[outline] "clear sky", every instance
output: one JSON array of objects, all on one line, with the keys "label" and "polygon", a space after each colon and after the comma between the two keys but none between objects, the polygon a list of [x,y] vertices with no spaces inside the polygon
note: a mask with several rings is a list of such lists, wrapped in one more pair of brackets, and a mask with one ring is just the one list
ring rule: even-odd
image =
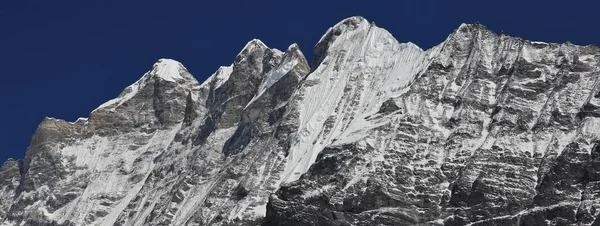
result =
[{"label": "clear sky", "polygon": [[117,96],[124,88],[138,79],[160,58],[173,58],[183,63],[201,83],[220,66],[231,64],[235,56],[250,39],[258,38],[271,47],[285,50],[291,43],[297,43],[310,61],[314,45],[328,28],[346,17],[360,15],[388,30],[401,42],[413,42],[425,49],[440,43],[462,23],[480,22],[495,31],[532,40],[561,43],[567,41],[582,45],[600,43],[599,1],[510,0],[496,1],[397,0],[391,1],[363,0],[332,1],[328,0],[274,1],[244,1],[230,0],[200,1],[64,0],[56,1],[36,0],[0,0],[0,119],[0,164],[7,158],[22,158],[32,135],[43,117],[48,116],[73,121],[80,117],[87,117],[90,112],[104,102]]}]

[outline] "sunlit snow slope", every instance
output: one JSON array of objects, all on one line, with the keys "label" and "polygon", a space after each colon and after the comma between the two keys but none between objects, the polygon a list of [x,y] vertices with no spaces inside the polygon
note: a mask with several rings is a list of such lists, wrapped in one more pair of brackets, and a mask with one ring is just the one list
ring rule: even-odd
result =
[{"label": "sunlit snow slope", "polygon": [[6,162],[0,170],[0,224],[8,225],[488,225],[592,225],[600,212],[600,94],[599,73],[600,51],[597,47],[533,42],[494,33],[479,24],[463,24],[438,46],[425,51],[411,43],[400,43],[387,31],[360,17],[350,17],[331,27],[316,45],[312,69],[297,44],[292,44],[284,51],[273,49],[256,39],[247,43],[229,66],[221,67],[201,84],[177,61],[162,58],[145,74],[116,98],[101,105],[87,117],[72,122],[51,118],[44,119],[37,130],[23,160]]}]

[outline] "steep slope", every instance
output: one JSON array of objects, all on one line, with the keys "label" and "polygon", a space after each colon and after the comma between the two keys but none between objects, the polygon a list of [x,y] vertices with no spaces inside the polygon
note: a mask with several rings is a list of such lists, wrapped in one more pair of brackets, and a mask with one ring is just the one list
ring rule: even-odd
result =
[{"label": "steep slope", "polygon": [[180,131],[169,149],[154,160],[157,164],[139,193],[119,217],[117,223],[123,225],[160,225],[164,224],[183,225],[216,225],[226,222],[260,220],[265,213],[268,196],[277,189],[276,183],[284,165],[286,140],[280,136],[287,136],[290,125],[283,124],[287,117],[284,113],[291,95],[309,71],[308,64],[296,45],[292,45],[283,53],[275,49],[268,49],[261,41],[253,40],[241,52],[230,67],[222,68],[202,86],[202,94],[204,102],[200,102],[202,113],[187,126]]},{"label": "steep slope", "polygon": [[317,60],[313,65],[318,65],[304,82],[295,95],[299,103],[292,108],[299,116],[299,128],[294,134],[296,138],[290,149],[286,171],[282,180],[285,182],[294,181],[312,165],[321,150],[333,142],[336,138],[357,139],[364,135],[365,130],[383,123],[379,121],[366,121],[363,117],[376,113],[383,102],[393,96],[398,96],[404,92],[417,73],[425,68],[428,64],[427,53],[412,43],[400,44],[388,32],[369,23],[362,18],[354,17],[340,22],[327,32],[321,41],[317,44],[315,56]]},{"label": "steep slope", "polygon": [[23,170],[18,187],[14,191],[15,197],[10,204],[6,218],[6,223],[21,223],[38,225],[53,222],[64,224],[87,224],[103,220],[110,221],[111,216],[121,212],[140,188],[153,167],[153,159],[168,147],[185,117],[186,96],[199,87],[198,82],[178,62],[162,59],[138,81],[125,89],[119,97],[104,104],[90,114],[89,119],[80,119],[73,123],[51,118],[44,119],[34,135],[22,166]]},{"label": "steep slope", "polygon": [[[582,47],[569,44],[551,44],[532,42],[493,33],[480,24],[462,25],[441,44],[425,52],[424,70],[407,71],[407,75],[397,72],[381,74],[378,78],[388,78],[393,76],[416,77],[408,89],[395,95],[386,96],[384,90],[377,90],[382,99],[368,102],[382,107],[351,117],[361,125],[354,129],[350,126],[333,138],[337,141],[325,144],[312,167],[297,181],[285,185],[271,198],[267,213],[267,225],[413,225],[417,224],[446,225],[520,225],[591,224],[598,216],[598,139],[600,134],[597,108],[600,50],[593,46]],[[336,60],[336,46],[334,38],[323,59],[309,77],[328,77],[338,68],[353,67],[360,64]],[[350,42],[344,50],[363,47],[365,42]],[[348,23],[369,26],[367,20],[352,18]],[[355,35],[355,30],[340,30],[339,37]],[[368,54],[353,55],[365,62],[372,57]],[[355,85],[345,90],[356,90],[359,86]],[[372,24],[369,33],[377,33]],[[362,99],[357,97],[351,100],[358,102]],[[323,102],[321,107],[331,106]]]},{"label": "steep slope", "polygon": [[600,88],[599,81],[600,49],[594,46],[533,42],[494,33],[479,24],[463,24],[438,46],[425,51],[411,43],[399,43],[391,34],[360,17],[350,17],[333,26],[316,45],[312,71],[297,44],[293,44],[284,52],[270,48],[258,40],[249,41],[230,66],[221,67],[201,85],[179,62],[162,58],[139,80],[127,88],[116,98],[101,105],[86,119],[82,118],[73,123],[51,118],[44,119],[33,137],[23,161],[10,160],[0,168],[0,218],[3,225],[391,225],[585,225],[598,224],[600,167]]},{"label": "steep slope", "polygon": [[4,219],[7,214],[11,204],[12,204],[12,200],[15,195],[16,190],[19,184],[20,174],[19,169],[20,163],[10,158],[8,161],[4,163],[0,169],[0,218]]},{"label": "steep slope", "polygon": [[[279,125],[288,98],[309,71],[308,65],[297,45],[293,45],[285,52],[269,48],[258,40],[253,40],[244,47],[231,66],[221,68],[203,84],[199,84],[179,62],[162,58],[139,80],[124,90],[118,97],[103,104],[91,113],[89,119],[80,119],[73,123],[51,118],[44,119],[33,137],[20,173],[18,162],[8,161],[0,172],[2,208],[0,212],[5,224],[48,225],[52,224],[67,225],[126,225],[215,223],[241,218],[253,220],[264,215],[268,195],[276,190],[277,172],[283,170],[284,153],[274,147],[272,137]],[[211,205],[211,211],[207,213],[207,205]]]}]

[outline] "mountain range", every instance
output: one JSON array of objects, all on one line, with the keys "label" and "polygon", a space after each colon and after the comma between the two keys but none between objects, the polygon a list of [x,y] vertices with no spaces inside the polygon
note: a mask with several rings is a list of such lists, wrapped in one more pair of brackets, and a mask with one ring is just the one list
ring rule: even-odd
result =
[{"label": "mountain range", "polygon": [[5,225],[600,225],[600,50],[597,46],[535,42],[496,33],[479,24],[462,24],[440,44],[425,51],[413,43],[399,43],[390,33],[361,17],[350,17],[331,27],[314,47],[314,59],[309,63],[297,44],[292,44],[284,51],[269,47],[259,40],[250,40],[230,65],[221,67],[203,83],[198,82],[180,62],[161,58],[135,83],[125,88],[119,96],[101,105],[87,117],[71,122],[47,117],[40,123],[22,160],[7,160],[0,170],[0,224]]}]

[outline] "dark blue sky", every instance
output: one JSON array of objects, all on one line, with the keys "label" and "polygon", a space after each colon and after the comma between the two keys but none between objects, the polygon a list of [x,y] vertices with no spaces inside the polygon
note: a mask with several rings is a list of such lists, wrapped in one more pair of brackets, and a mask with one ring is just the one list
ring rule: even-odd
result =
[{"label": "dark blue sky", "polygon": [[0,163],[7,158],[22,158],[32,135],[43,117],[49,116],[73,121],[79,117],[87,117],[90,112],[104,102],[115,97],[128,85],[134,82],[160,58],[172,58],[182,62],[199,81],[203,81],[221,65],[229,65],[246,42],[257,37],[271,47],[283,49],[296,41],[310,61],[313,47],[328,27],[349,16],[360,15],[388,30],[401,42],[411,41],[425,49],[442,42],[462,22],[470,23],[478,21],[492,29],[528,39],[549,42],[570,42],[583,45],[600,43],[599,19],[597,15],[600,4],[595,1],[529,1],[525,0],[479,1],[412,0],[408,1],[354,1],[305,0],[301,1],[134,1],[124,0],[54,1],[6,0],[0,2],[0,116],[3,121],[0,125]]}]

